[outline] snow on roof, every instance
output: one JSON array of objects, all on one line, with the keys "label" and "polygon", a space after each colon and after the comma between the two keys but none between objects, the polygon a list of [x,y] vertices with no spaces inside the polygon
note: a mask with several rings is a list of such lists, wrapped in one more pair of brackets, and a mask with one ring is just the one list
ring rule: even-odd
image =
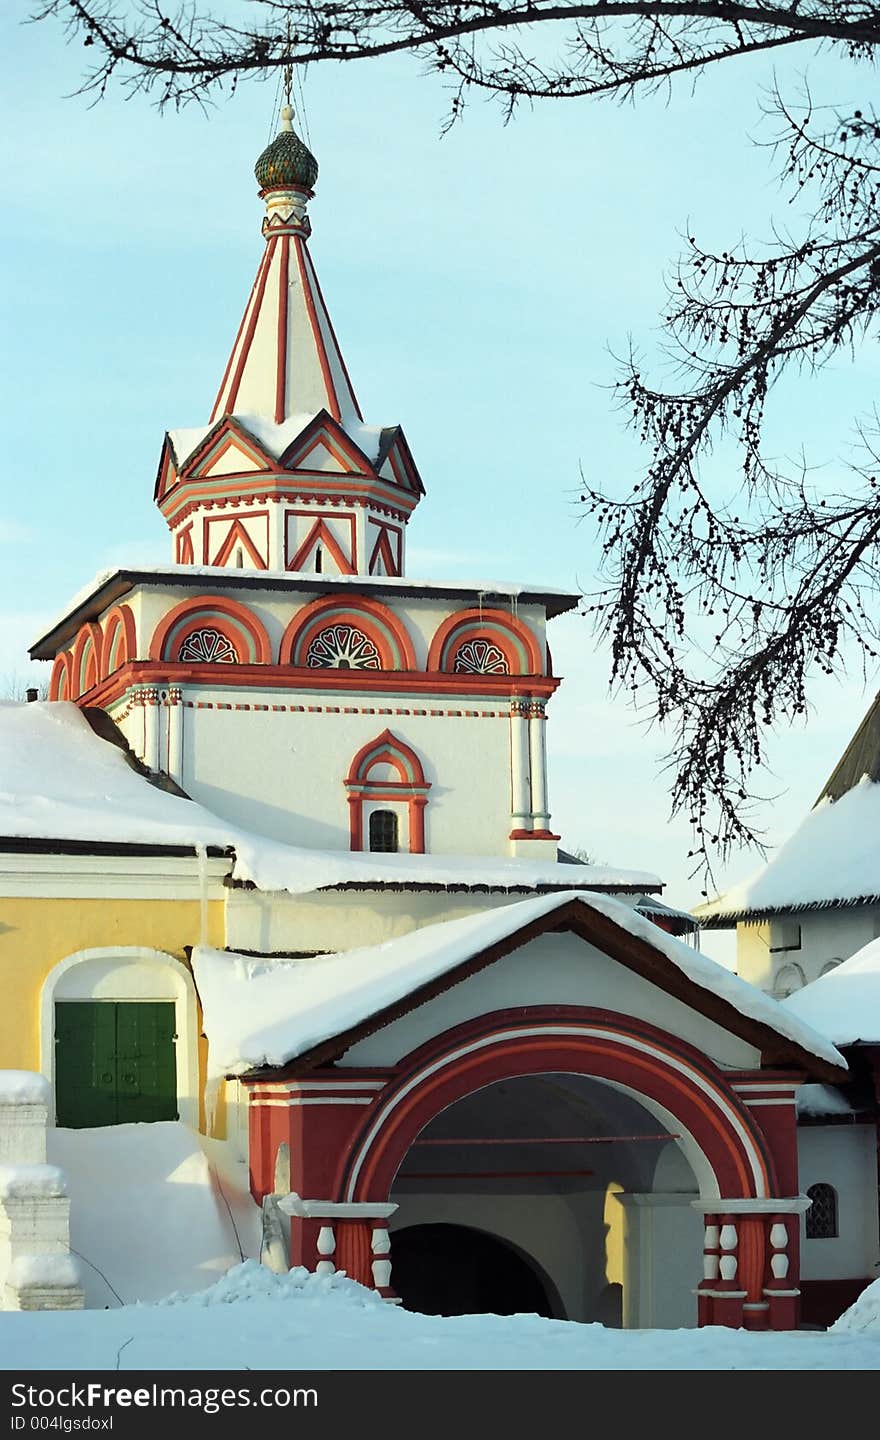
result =
[{"label": "snow on roof", "polygon": [[[273,458],[278,459],[294,440],[301,434],[320,412],[302,413],[290,416],[278,425],[269,416],[248,412],[235,412],[233,417]],[[200,427],[178,428],[167,432],[179,465],[183,465],[221,421]],[[371,464],[378,456],[382,428],[352,421],[346,423],[338,422]]]},{"label": "snow on roof", "polygon": [[725,920],[768,912],[798,910],[880,898],[880,785],[866,778],[836,800],[825,798],[814,808],[766,866],[694,912],[702,921]]},{"label": "snow on roof", "polygon": [[[29,704],[0,703],[0,838],[234,848],[233,878],[262,890],[303,894],[330,886],[424,885],[507,889],[572,885],[572,868],[551,862],[537,863],[511,857],[399,855],[314,850],[292,846],[238,828],[199,804],[155,788],[129,765],[122,749],[97,737],[80,708],[70,702],[46,702]],[[656,875],[585,865],[576,877],[583,886],[638,889],[661,885]]]},{"label": "snow on roof", "polygon": [[0,703],[0,833],[1,837],[192,846],[230,844],[229,827],[200,806],[155,788],[129,766],[120,748],[97,738],[79,707],[66,701],[27,704]]},{"label": "snow on roof", "polygon": [[660,929],[630,907],[609,897],[571,891],[525,900],[476,915],[426,926],[380,945],[301,960],[257,959],[201,946],[193,951],[193,968],[204,1015],[204,1028],[209,1040],[209,1070],[214,1078],[265,1066],[279,1066],[372,1017],[527,925],[574,901],[613,920],[622,929],[648,943],[694,983],[732,1004],[741,1014],[766,1025],[813,1054],[839,1067],[845,1062],[826,1038],[783,1010],[775,1000]]},{"label": "snow on roof", "polygon": [[808,1083],[799,1086],[796,1097],[796,1107],[798,1116],[819,1117],[850,1115],[854,1113],[852,1105],[842,1093],[833,1086],[820,1083]]},{"label": "snow on roof", "polygon": [[875,939],[831,971],[792,994],[781,1002],[790,1013],[829,1037],[837,1046],[860,1042],[880,1045],[880,939]]}]

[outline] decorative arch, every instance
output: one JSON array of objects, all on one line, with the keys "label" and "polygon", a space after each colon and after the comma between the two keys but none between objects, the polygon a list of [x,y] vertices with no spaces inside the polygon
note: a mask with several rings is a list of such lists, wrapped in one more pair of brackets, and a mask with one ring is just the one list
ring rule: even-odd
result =
[{"label": "decorative arch", "polygon": [[495,609],[475,608],[457,612],[446,619],[439,627],[431,643],[427,665],[428,671],[477,675],[536,675],[544,673],[544,666],[538,641],[528,626],[508,612]]},{"label": "decorative arch", "polygon": [[411,1053],[377,1109],[364,1122],[349,1151],[339,1193],[347,1201],[386,1199],[397,1171],[415,1138],[433,1118],[458,1100],[490,1084],[524,1075],[554,1072],[581,1074],[602,1081],[640,1100],[668,1130],[681,1136],[680,1144],[699,1182],[702,1199],[759,1199],[778,1194],[774,1165],[761,1131],[720,1070],[701,1053],[667,1033],[628,1016],[580,1007],[560,1006],[494,1012],[448,1031]]},{"label": "decorative arch", "polygon": [[96,685],[101,677],[101,660],[103,645],[103,635],[99,624],[89,623],[82,626],[78,634],[73,648],[71,674],[73,696],[78,697],[85,694]]},{"label": "decorative arch", "polygon": [[127,603],[112,608],[104,622],[101,654],[100,675],[103,680],[127,662],[136,658],[137,648],[135,623],[133,614]]},{"label": "decorative arch", "polygon": [[197,1131],[199,1127],[198,1008],[195,986],[190,970],[174,956],[166,952],[143,946],[92,947],[73,953],[55,964],[42,985],[40,1009],[41,1071],[52,1086],[53,1108],[49,1123],[54,1123],[55,1069],[55,1000],[122,1000],[165,999],[174,1001],[176,1008],[176,1029],[177,1090],[180,1118]]},{"label": "decorative arch", "polygon": [[[404,805],[409,818],[409,853],[424,853],[425,841],[424,812],[430,787],[419,756],[409,745],[387,729],[362,747],[354,757],[344,782],[347,790],[350,816],[350,841],[352,852],[364,849],[364,820],[373,807],[391,804]],[[397,779],[388,778],[388,769],[397,774]]]},{"label": "decorative arch", "polygon": [[244,664],[271,664],[271,645],[265,628],[257,616],[246,606],[236,600],[221,596],[203,595],[183,601],[168,613],[157,626],[150,645],[150,658],[154,660],[177,661],[188,660],[194,663],[212,663],[216,661]]},{"label": "decorative arch", "polygon": [[70,651],[65,651],[58,654],[54,661],[50,677],[48,696],[50,701],[68,701],[74,698],[72,691],[72,655]]},{"label": "decorative arch", "polygon": [[281,642],[279,658],[281,664],[306,669],[326,668],[399,670],[412,671],[417,667],[411,638],[398,616],[386,605],[367,597],[351,597],[335,595],[314,601],[297,614],[287,628]]}]

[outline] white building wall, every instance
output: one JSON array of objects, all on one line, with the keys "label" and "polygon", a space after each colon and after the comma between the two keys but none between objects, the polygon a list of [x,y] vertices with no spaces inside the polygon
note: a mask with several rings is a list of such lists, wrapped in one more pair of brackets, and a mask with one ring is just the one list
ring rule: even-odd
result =
[{"label": "white building wall", "polygon": [[[230,821],[288,843],[322,849],[350,849],[350,809],[344,780],[357,751],[387,729],[417,752],[430,785],[425,812],[425,849],[432,854],[507,854],[510,828],[509,723],[504,707],[447,697],[366,697],[360,694],[299,692],[185,687],[181,785],[190,796]],[[144,720],[133,713],[120,723],[138,735]],[[284,706],[284,710],[254,710],[254,703]],[[398,713],[416,709],[439,712],[422,716]],[[464,717],[465,707],[476,710],[476,716]]]},{"label": "white building wall", "polygon": [[817,1182],[831,1184],[837,1192],[839,1233],[837,1238],[807,1240],[802,1217],[802,1249],[801,1272],[803,1280],[824,1280],[868,1277],[873,1280],[880,1272],[880,1249],[878,1245],[878,1208],[877,1135],[874,1125],[800,1126],[798,1133],[799,1179],[802,1194]]},{"label": "white building wall", "polygon": [[[769,920],[738,924],[737,929],[737,973],[766,991],[799,989],[800,975],[807,984],[818,978],[826,966],[846,959],[880,934],[880,907],[860,906],[797,912]],[[800,927],[800,948],[774,949],[792,937],[792,927]]]},{"label": "white building wall", "polygon": [[[428,925],[490,910],[523,900],[522,894],[383,891],[379,890],[315,892],[298,896],[285,893],[267,894],[257,891],[235,889],[227,892],[226,937],[229,949],[265,953],[332,951],[375,945]],[[620,903],[633,905],[635,896],[616,896]]]}]

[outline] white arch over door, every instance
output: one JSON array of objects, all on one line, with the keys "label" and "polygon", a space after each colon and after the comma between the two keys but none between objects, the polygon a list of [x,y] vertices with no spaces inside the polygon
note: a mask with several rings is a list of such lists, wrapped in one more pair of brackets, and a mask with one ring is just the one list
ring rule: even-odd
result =
[{"label": "white arch over door", "polygon": [[88,948],[66,957],[51,970],[42,987],[40,1031],[41,1070],[52,1086],[52,1108],[48,1121],[55,1122],[55,1001],[173,1001],[175,1005],[177,1092],[180,1119],[194,1130],[199,1128],[198,1042],[196,990],[190,972],[181,962],[167,952],[140,946]]}]

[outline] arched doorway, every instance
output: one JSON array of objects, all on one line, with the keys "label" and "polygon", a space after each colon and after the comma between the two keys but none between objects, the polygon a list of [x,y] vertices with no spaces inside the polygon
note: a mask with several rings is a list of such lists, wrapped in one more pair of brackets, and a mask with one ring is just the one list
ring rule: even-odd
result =
[{"label": "arched doorway", "polygon": [[42,1070],[53,1086],[53,1124],[76,1128],[131,1122],[180,1119],[194,1129],[198,1128],[199,1104],[195,991],[190,973],[174,956],[146,947],[108,947],[80,951],[64,959],[46,976],[41,999],[41,1034]]},{"label": "arched doorway", "polygon": [[507,1315],[525,1313],[553,1318],[555,1311],[546,1287],[535,1269],[513,1246],[483,1231],[461,1225],[440,1223],[405,1227],[394,1232],[394,1287],[405,1309],[432,1315],[488,1314]]},{"label": "arched doorway", "polygon": [[[393,1285],[408,1309],[447,1314],[531,1312],[615,1326],[639,1323],[645,1310],[644,1291],[663,1290],[653,1320],[692,1326],[697,1317],[693,1278],[701,1266],[702,1220],[691,1204],[698,1194],[697,1181],[678,1145],[680,1135],[664,1127],[636,1099],[590,1077],[548,1071],[487,1084],[447,1106],[418,1133],[401,1161],[390,1195],[398,1209],[391,1223]],[[675,1276],[666,1275],[663,1256],[671,1251],[683,1262]]]}]

